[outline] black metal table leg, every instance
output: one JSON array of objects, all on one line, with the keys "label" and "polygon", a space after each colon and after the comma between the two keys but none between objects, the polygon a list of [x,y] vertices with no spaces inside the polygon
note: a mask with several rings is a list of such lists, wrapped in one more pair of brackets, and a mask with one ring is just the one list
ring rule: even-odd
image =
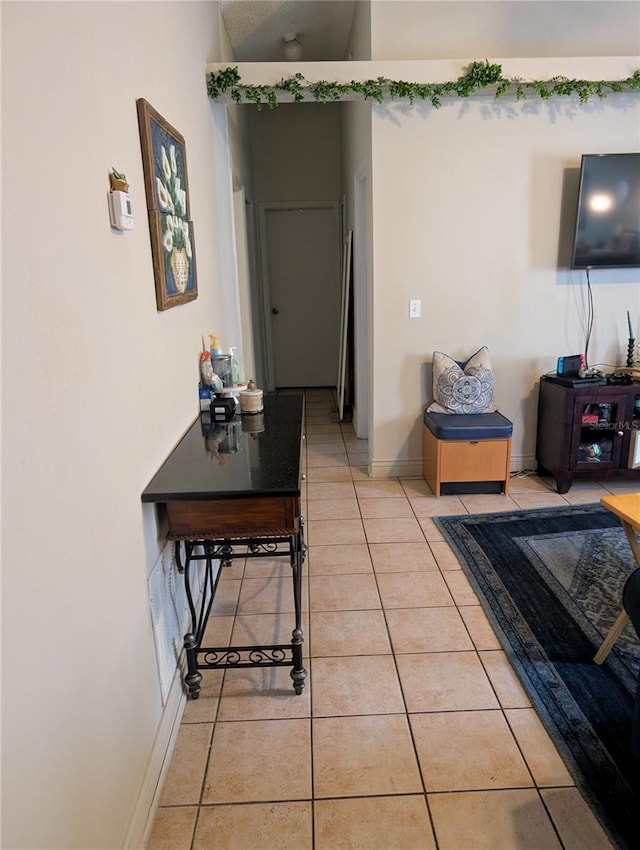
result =
[{"label": "black metal table leg", "polygon": [[[200,695],[202,676],[199,670],[263,666],[288,666],[292,668],[290,673],[296,695],[302,693],[307,675],[303,662],[302,595],[302,569],[306,551],[302,518],[300,518],[298,532],[288,536],[280,536],[218,540],[177,540],[175,544],[175,559],[179,572],[183,574],[190,619],[190,630],[183,636],[186,659],[186,671],[184,682],[192,699],[197,699]],[[233,559],[239,557],[271,557],[275,554],[284,557],[288,551],[277,547],[287,544],[292,574],[295,615],[295,623],[290,644],[259,646],[225,647],[207,647],[202,644],[221,572],[217,570],[214,578],[213,563],[219,559],[222,566],[230,565]],[[194,562],[206,560],[201,597],[197,604],[194,598],[192,570]],[[233,545],[248,545],[250,551],[235,555]],[[203,554],[194,552],[196,548],[202,548]],[[180,548],[184,545],[184,557]]]},{"label": "black metal table leg", "polygon": [[198,642],[196,638],[197,626],[196,612],[191,589],[190,576],[192,560],[193,543],[185,540],[185,557],[183,562],[180,556],[180,542],[176,540],[175,549],[175,555],[178,568],[184,575],[186,593],[191,620],[191,630],[185,634],[183,644],[185,649],[187,668],[187,673],[184,680],[192,699],[198,699],[200,692],[200,684],[203,676],[198,672],[197,659]]},{"label": "black metal table leg", "polygon": [[291,537],[291,562],[293,581],[293,589],[295,612],[295,625],[292,635],[292,644],[293,666],[290,674],[296,694],[300,695],[304,689],[307,673],[303,664],[303,641],[304,637],[302,627],[302,570],[305,554],[305,549],[302,517],[300,518],[298,534]]},{"label": "black metal table leg", "polygon": [[202,679],[202,674],[198,671],[197,658],[198,646],[193,633],[187,633],[184,638],[184,647],[186,652],[187,672],[184,678],[184,682],[188,689],[190,697],[195,700],[199,698]]}]

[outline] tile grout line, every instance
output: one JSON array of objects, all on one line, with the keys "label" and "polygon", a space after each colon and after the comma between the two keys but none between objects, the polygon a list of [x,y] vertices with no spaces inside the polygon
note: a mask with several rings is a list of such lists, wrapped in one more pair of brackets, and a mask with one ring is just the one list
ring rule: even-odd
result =
[{"label": "tile grout line", "polygon": [[[307,686],[310,690],[309,703],[309,742],[310,796],[310,810],[311,850],[314,850],[316,842],[315,829],[315,791],[314,758],[313,690],[312,683],[313,670],[311,624],[312,617],[311,606],[311,545],[305,540],[305,558],[307,570],[307,581],[306,590],[308,621],[308,631],[306,638],[308,645],[308,657]],[[309,444],[306,437],[307,429],[307,424],[305,419],[304,432],[305,436],[304,441],[303,465],[305,476],[308,480],[307,472],[309,468],[308,464]],[[305,504],[301,504],[301,514],[304,507],[308,513],[308,485],[305,494]],[[307,407],[305,393],[305,412]]]},{"label": "tile grout line", "polygon": [[373,573],[381,604],[381,609],[394,666],[404,708],[404,715],[411,742],[414,757],[422,788],[422,796],[425,806],[434,841],[435,848],[439,847],[433,815],[429,802],[426,780],[418,752],[416,740],[410,718],[405,691],[399,669],[397,655],[388,622],[387,612],[378,581],[378,573],[375,568],[371,551],[371,544],[367,543],[367,548],[371,562]]}]

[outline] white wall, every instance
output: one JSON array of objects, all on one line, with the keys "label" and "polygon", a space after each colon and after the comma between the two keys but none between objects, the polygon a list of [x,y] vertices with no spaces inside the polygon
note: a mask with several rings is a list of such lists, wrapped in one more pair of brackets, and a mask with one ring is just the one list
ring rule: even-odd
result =
[{"label": "white wall", "polygon": [[[197,412],[196,390],[200,334],[215,331],[227,336],[223,318],[234,311],[233,264],[228,242],[230,197],[224,107],[212,107],[205,92],[204,63],[219,58],[216,2],[62,3],[10,2],[2,5],[3,246],[2,261],[3,307],[3,764],[2,847],[12,848],[107,848],[123,847],[134,817],[163,713],[150,618],[147,577],[161,550],[152,507],[140,505],[141,492]],[[185,136],[200,289],[197,301],[161,313],[156,310],[136,110],[138,97],[144,97]],[[107,209],[108,172],[112,166],[127,174],[135,207],[136,230],[121,235],[110,230]]]},{"label": "white wall", "polygon": [[487,0],[371,0],[371,58],[375,60],[394,59],[427,59],[473,57],[477,59],[502,57],[575,56],[622,56],[638,54],[640,34],[640,3],[624,0]]},{"label": "white wall", "polygon": [[371,0],[360,0],[360,2],[356,2],[355,7],[354,18],[350,35],[348,55],[350,59],[357,60],[369,60],[372,58],[371,53]]},{"label": "white wall", "polygon": [[[585,351],[585,274],[562,269],[563,242],[572,232],[577,172],[581,153],[640,150],[640,96],[636,93],[580,105],[578,100],[518,103],[512,98],[497,104],[485,97],[445,102],[440,111],[423,104],[372,107],[373,191],[373,433],[369,436],[373,476],[421,472],[421,412],[431,396],[431,353],[438,348],[462,360],[486,343],[493,356],[499,408],[514,422],[512,469],[532,467],[535,457],[538,376],[554,369],[557,355]],[[631,75],[639,66],[640,4],[624,2],[536,2],[372,0],[371,7],[371,60],[403,60],[389,78],[435,82],[450,78],[438,72],[436,63],[406,61],[456,58],[460,75],[473,58],[501,62],[506,78],[545,79],[555,75],[596,80]],[[640,324],[640,270],[593,272],[595,326],[589,350],[590,365],[624,363],[627,308]],[[408,320],[409,299],[422,299],[422,319]],[[611,62],[607,57],[635,57]],[[589,57],[579,61],[557,57]]]},{"label": "white wall", "polygon": [[[421,456],[421,413],[431,394],[429,364],[436,349],[463,360],[483,345],[489,345],[495,371],[497,404],[514,423],[513,468],[531,467],[535,455],[538,376],[555,368],[557,355],[585,351],[585,273],[558,268],[561,233],[572,233],[575,196],[562,198],[565,181],[575,190],[580,154],[640,149],[640,95],[635,92],[580,106],[578,100],[518,103],[513,97],[501,103],[482,97],[445,102],[439,111],[427,105],[374,107],[372,121],[374,249],[373,475],[397,474],[414,469]],[[626,310],[630,310],[637,328],[640,324],[640,270],[599,270],[591,273],[596,321],[590,347],[590,364],[623,365],[627,339]],[[408,319],[409,299],[422,299],[422,319]],[[592,61],[593,79],[600,79],[598,60]],[[532,78],[523,65],[523,78]]]},{"label": "white wall", "polygon": [[[371,149],[373,284],[368,331],[370,396],[373,406],[369,436],[372,475],[421,475],[421,415],[431,391],[429,366],[433,350],[440,348],[462,359],[486,343],[492,352],[497,382],[496,401],[514,423],[512,469],[530,468],[534,464],[538,378],[554,368],[559,355],[585,350],[585,275],[562,269],[561,241],[572,233],[577,169],[581,153],[640,150],[640,94],[634,92],[579,104],[578,98],[517,101],[512,97],[497,101],[490,95],[445,102],[439,111],[424,103],[349,104],[345,126],[345,180],[348,221],[353,219],[353,201],[349,196],[358,154],[364,158],[363,109],[372,109]],[[589,349],[590,365],[618,366],[626,359],[626,310],[640,314],[639,270],[593,272],[597,319]],[[473,58],[452,60],[397,60],[303,64],[296,67],[307,79],[358,80],[380,77],[434,83],[458,78]],[[532,80],[562,75],[572,79],[611,80],[628,78],[640,65],[640,57],[541,57],[528,59],[500,59],[505,77]],[[240,77],[248,83],[274,83],[286,73],[280,63],[246,63],[240,66]],[[409,299],[423,300],[422,319],[408,320]]]},{"label": "white wall", "polygon": [[340,200],[342,192],[340,149],[340,118],[343,108],[341,104],[323,104],[301,103],[297,104],[283,104],[274,109],[251,107],[251,129],[256,201],[261,202],[300,200]]},{"label": "white wall", "polygon": [[230,157],[233,175],[235,223],[235,234],[234,238],[239,287],[239,302],[242,327],[239,356],[241,380],[253,379],[257,386],[265,387],[264,368],[265,354],[262,301],[257,279],[258,249],[256,237],[258,213],[254,193],[250,142],[250,110],[241,106],[227,106]]},{"label": "white wall", "polygon": [[345,198],[345,230],[352,232],[354,314],[353,319],[354,346],[353,351],[355,381],[352,420],[358,438],[368,438],[371,415],[371,382],[370,365],[372,361],[372,334],[368,331],[371,326],[372,296],[371,288],[372,272],[371,227],[372,212],[371,191],[372,178],[371,169],[372,110],[368,103],[357,101],[344,104],[343,123],[343,179]]}]

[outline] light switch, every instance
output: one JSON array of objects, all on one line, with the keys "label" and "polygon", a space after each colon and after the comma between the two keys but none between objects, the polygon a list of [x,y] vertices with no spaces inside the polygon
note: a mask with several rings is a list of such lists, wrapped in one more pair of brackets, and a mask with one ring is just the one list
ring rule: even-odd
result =
[{"label": "light switch", "polygon": [[409,318],[421,318],[421,300],[410,300],[409,313]]}]

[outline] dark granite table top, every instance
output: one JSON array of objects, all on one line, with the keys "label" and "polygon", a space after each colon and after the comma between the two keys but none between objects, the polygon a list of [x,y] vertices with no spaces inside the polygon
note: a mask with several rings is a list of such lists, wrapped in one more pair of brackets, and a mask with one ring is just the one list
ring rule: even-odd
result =
[{"label": "dark granite table top", "polygon": [[301,476],[301,442],[303,422],[304,396],[301,392],[265,395],[263,414],[237,415],[232,421],[210,423],[208,414],[198,417],[142,493],[142,502],[161,502],[269,496],[299,496]]}]

